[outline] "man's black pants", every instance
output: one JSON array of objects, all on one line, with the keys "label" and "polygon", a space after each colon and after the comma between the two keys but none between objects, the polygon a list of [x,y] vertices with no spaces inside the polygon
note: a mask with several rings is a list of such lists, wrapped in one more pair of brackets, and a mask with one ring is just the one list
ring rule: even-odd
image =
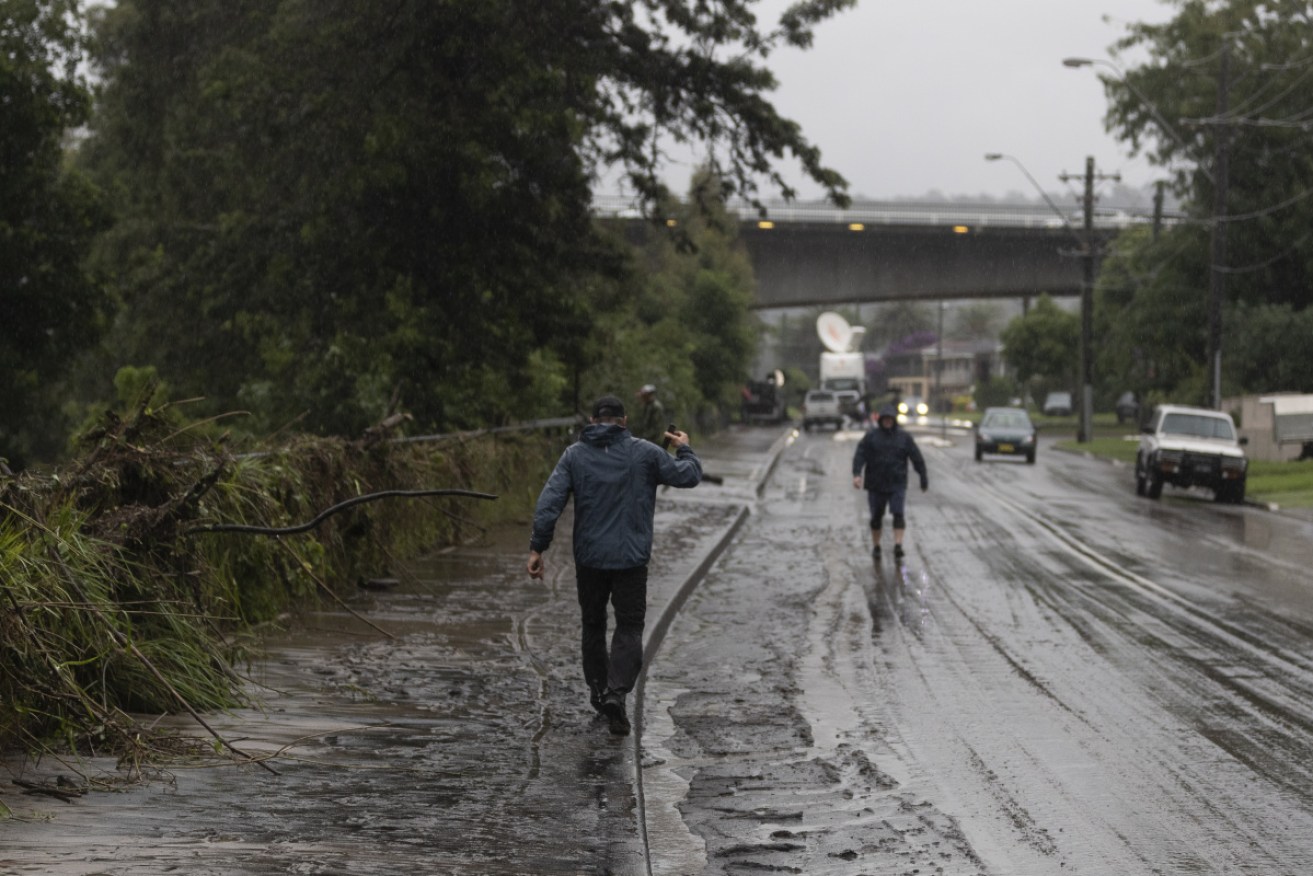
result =
[{"label": "man's black pants", "polygon": [[[584,675],[590,689],[600,692],[610,691],[625,694],[633,688],[642,666],[642,635],[644,627],[646,603],[647,565],[617,570],[576,567],[577,588],[582,617],[582,654]],[[606,640],[608,620],[607,613],[608,600],[614,609],[616,627],[611,640],[609,655]]]}]

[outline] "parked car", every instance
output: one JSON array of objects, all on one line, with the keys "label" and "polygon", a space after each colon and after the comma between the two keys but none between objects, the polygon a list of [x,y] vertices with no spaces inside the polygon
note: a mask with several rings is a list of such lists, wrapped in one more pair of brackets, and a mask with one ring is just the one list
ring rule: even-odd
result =
[{"label": "parked car", "polygon": [[1246,488],[1247,459],[1242,448],[1248,439],[1238,437],[1232,419],[1228,414],[1210,409],[1175,405],[1162,405],[1157,407],[1148,424],[1143,427],[1135,465],[1136,493],[1155,499],[1160,498],[1165,483],[1180,487],[1202,486],[1212,490],[1218,502],[1243,503]]},{"label": "parked car", "polygon": [[803,426],[805,431],[809,431],[815,426],[825,423],[833,423],[836,429],[843,427],[845,420],[845,414],[842,408],[840,399],[836,393],[826,390],[812,390],[807,392],[803,404]]},{"label": "parked car", "polygon": [[982,462],[984,454],[1023,455],[1029,465],[1035,463],[1037,446],[1037,430],[1024,409],[1011,407],[993,407],[986,409],[980,421],[975,427],[975,461]]},{"label": "parked car", "polygon": [[819,388],[833,393],[842,413],[851,418],[860,419],[860,406],[864,385],[859,378],[827,378]]},{"label": "parked car", "polygon": [[1121,424],[1127,421],[1135,421],[1139,419],[1140,404],[1133,392],[1128,391],[1121,394],[1115,402],[1115,411],[1118,423]]},{"label": "parked car", "polygon": [[1070,416],[1073,412],[1073,404],[1071,392],[1049,392],[1042,407],[1042,412],[1048,416]]}]

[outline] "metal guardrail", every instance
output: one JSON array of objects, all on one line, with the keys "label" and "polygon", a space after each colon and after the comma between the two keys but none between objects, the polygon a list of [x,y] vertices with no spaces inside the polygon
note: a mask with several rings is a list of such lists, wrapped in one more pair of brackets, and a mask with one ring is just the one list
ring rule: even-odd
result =
[{"label": "metal guardrail", "polygon": [[541,431],[581,427],[585,421],[581,416],[553,418],[529,421],[504,426],[450,433],[442,433],[418,436],[411,436],[389,439],[387,443],[415,443],[446,440],[457,438],[471,438],[483,436],[520,432]]},{"label": "metal guardrail", "polygon": [[[798,202],[776,201],[763,202],[768,212],[764,218],[776,223],[794,224],[871,225],[966,225],[976,227],[1064,228],[1064,222],[1077,230],[1083,226],[1084,218],[1079,208],[1060,218],[1048,206],[1025,203],[971,203],[871,200],[854,202],[847,208],[841,209],[823,202]],[[1095,209],[1094,224],[1096,228],[1121,228],[1153,222],[1152,208],[1127,207],[1099,207]],[[635,200],[621,196],[599,195],[594,197],[594,213],[602,217],[626,219],[644,218]],[[726,206],[743,222],[757,222],[763,219],[756,208],[747,202],[732,201]],[[1163,224],[1172,225],[1186,221],[1186,215],[1175,210],[1163,213]]]},{"label": "metal guardrail", "polygon": [[[398,444],[432,442],[464,438],[468,439],[484,436],[519,432],[544,431],[555,429],[572,429],[581,428],[586,422],[582,416],[535,420],[511,425],[459,432],[402,437],[386,439],[381,443]],[[234,454],[233,458],[242,460],[263,458],[272,455],[274,451],[254,451]]]}]

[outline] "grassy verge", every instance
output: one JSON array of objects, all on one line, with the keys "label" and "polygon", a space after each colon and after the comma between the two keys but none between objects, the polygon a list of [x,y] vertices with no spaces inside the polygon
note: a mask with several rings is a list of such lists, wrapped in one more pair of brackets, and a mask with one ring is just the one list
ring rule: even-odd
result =
[{"label": "grassy verge", "polygon": [[[1313,507],[1313,461],[1292,462],[1271,462],[1255,460],[1250,462],[1246,493],[1248,500],[1275,504],[1284,507]],[[1057,442],[1057,449],[1089,453],[1097,457],[1121,461],[1133,466],[1139,441],[1126,439],[1135,436],[1134,431],[1107,421],[1101,422],[1096,416],[1093,441],[1082,445],[1073,439]]]},{"label": "grassy verge", "polygon": [[[159,739],[144,731],[139,716],[182,712],[199,713],[240,704],[242,685],[236,670],[248,656],[254,627],[318,599],[334,599],[364,578],[385,574],[396,561],[433,547],[468,540],[498,521],[527,520],[538,489],[563,445],[562,439],[532,434],[462,436],[438,443],[408,444],[303,437],[239,457],[223,445],[200,440],[167,416],[142,406],[130,419],[112,419],[82,457],[58,472],[0,479],[0,748],[147,757]],[[286,527],[312,520],[323,510],[374,492],[452,488],[497,494],[497,502],[457,497],[390,498],[350,506],[305,533],[282,535],[206,531],[208,526]]]},{"label": "grassy verge", "polygon": [[1273,503],[1283,507],[1313,507],[1313,461],[1306,460],[1298,462],[1275,462],[1251,461],[1247,482],[1247,494],[1250,499]]}]

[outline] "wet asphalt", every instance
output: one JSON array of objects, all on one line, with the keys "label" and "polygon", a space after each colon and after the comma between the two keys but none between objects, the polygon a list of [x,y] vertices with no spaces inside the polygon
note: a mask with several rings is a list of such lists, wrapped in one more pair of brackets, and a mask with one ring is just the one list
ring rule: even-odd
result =
[{"label": "wet asphalt", "polygon": [[[587,704],[577,657],[578,624],[567,538],[554,545],[543,584],[523,575],[527,531],[509,531],[391,572],[399,583],[350,603],[392,636],[386,638],[343,611],[316,611],[271,639],[267,659],[251,669],[264,708],[218,717],[214,725],[244,751],[266,755],[277,773],[209,758],[167,762],[153,782],[85,796],[70,805],[0,787],[0,800],[18,816],[0,824],[0,874],[787,873],[860,874],[1304,874],[1313,867],[1313,523],[1169,489],[1158,503],[1135,496],[1130,470],[1043,446],[1036,466],[1007,458],[974,463],[967,434],[918,430],[931,472],[931,492],[911,494],[906,559],[871,559],[863,499],[848,477],[855,432],[793,435],[765,427],[735,431],[698,450],[726,484],[661,494],[647,629],[649,659],[632,737],[613,737]],[[113,763],[67,764],[9,761],[12,776],[119,782]]]}]

